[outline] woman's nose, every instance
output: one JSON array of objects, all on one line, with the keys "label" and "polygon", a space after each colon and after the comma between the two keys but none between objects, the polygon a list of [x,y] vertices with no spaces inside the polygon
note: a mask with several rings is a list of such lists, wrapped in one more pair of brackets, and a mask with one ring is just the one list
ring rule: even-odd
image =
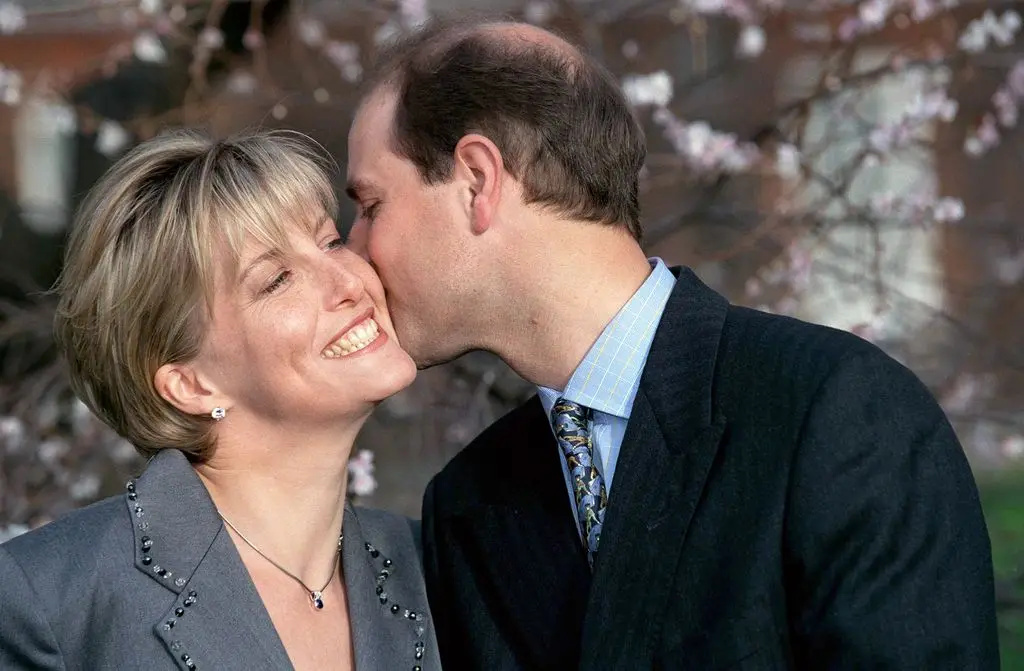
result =
[{"label": "woman's nose", "polygon": [[327,295],[330,308],[336,308],[351,303],[358,303],[362,298],[365,292],[365,287],[361,278],[346,263],[344,259],[335,257],[332,261],[329,273],[329,281],[328,285],[330,290]]}]

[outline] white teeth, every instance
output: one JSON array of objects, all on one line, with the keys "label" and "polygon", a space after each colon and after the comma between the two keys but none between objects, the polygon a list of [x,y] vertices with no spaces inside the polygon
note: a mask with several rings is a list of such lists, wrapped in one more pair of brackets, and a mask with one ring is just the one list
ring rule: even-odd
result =
[{"label": "white teeth", "polygon": [[379,335],[380,331],[379,326],[371,317],[351,329],[325,348],[322,353],[323,358],[338,358],[360,350],[372,343]]}]

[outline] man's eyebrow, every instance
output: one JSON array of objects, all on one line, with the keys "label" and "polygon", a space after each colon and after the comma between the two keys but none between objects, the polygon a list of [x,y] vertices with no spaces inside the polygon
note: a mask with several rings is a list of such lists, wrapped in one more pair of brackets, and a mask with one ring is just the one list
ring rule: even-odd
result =
[{"label": "man's eyebrow", "polygon": [[349,198],[355,201],[359,200],[361,195],[367,191],[371,190],[371,186],[365,181],[357,179],[349,179],[346,187],[345,192]]}]

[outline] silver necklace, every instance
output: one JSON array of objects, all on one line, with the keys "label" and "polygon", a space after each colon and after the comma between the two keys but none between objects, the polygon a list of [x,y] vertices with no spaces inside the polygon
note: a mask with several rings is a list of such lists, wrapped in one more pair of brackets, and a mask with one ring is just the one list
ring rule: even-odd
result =
[{"label": "silver necklace", "polygon": [[[222,519],[227,525],[231,529],[251,548],[258,554],[275,567],[298,583],[307,592],[313,606],[316,610],[320,610],[324,609],[323,593],[333,581],[335,571],[332,571],[328,581],[318,590],[311,589],[298,577],[279,564],[264,553],[244,536],[233,524],[222,515],[220,515]],[[341,552],[344,535],[343,533],[339,535],[337,547],[337,554]]]}]

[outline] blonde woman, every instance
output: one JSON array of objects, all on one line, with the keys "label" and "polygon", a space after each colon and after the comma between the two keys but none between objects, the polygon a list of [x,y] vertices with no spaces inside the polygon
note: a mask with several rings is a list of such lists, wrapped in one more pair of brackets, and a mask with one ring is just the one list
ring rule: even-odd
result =
[{"label": "blonde woman", "polygon": [[151,459],[145,471],[118,495],[0,545],[0,669],[215,669],[219,671],[262,669],[438,669],[437,652],[417,553],[418,533],[405,518],[345,505],[347,463],[356,435],[377,403],[412,383],[416,366],[395,339],[380,283],[370,266],[342,245],[335,228],[336,201],[323,156],[302,135],[258,132],[218,142],[195,132],[173,132],[143,144],[120,160],[94,188],[78,216],[67,251],[56,330],[77,393],[96,414]]}]

